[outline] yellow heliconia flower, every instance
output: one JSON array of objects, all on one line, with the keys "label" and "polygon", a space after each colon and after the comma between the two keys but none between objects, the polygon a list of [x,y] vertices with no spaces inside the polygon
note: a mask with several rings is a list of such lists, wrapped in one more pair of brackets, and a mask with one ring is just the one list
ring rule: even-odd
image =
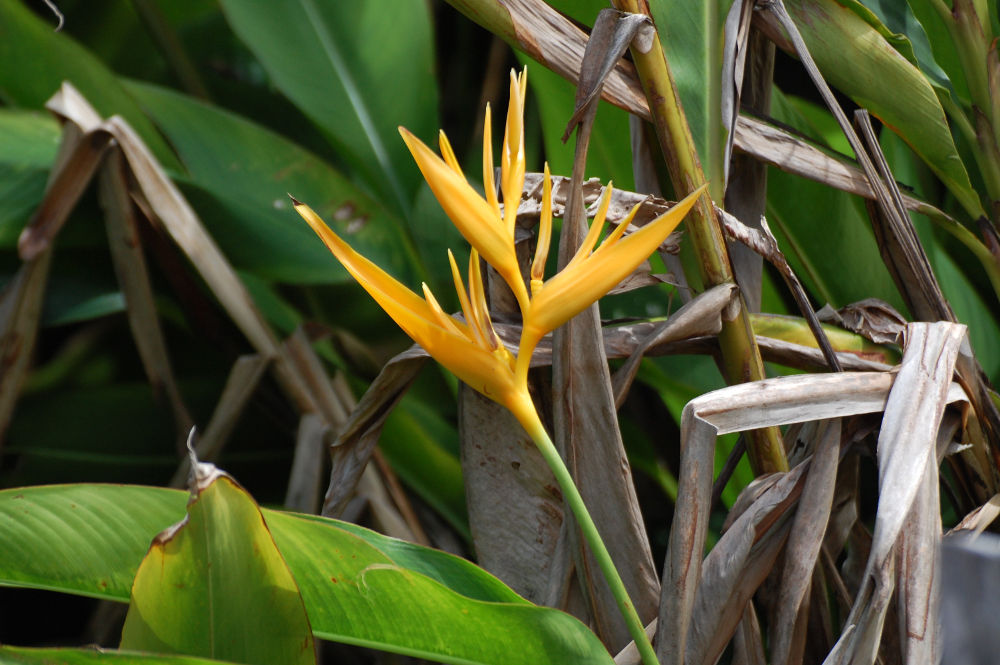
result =
[{"label": "yellow heliconia flower", "polygon": [[[487,106],[484,130],[483,169],[485,200],[466,180],[445,134],[439,133],[440,157],[403,127],[399,131],[438,201],[473,249],[470,256],[468,293],[451,252],[449,257],[464,322],[445,313],[425,284],[423,299],[355,251],[337,235],[307,206],[294,200],[295,207],[344,266],[411,338],[465,383],[511,410],[527,428],[537,421],[527,384],[527,374],[532,354],[543,337],[597,301],[641,264],[682,220],[705,188],[695,191],[663,215],[628,236],[623,235],[638,210],[638,205],[597,247],[611,199],[612,185],[606,188],[587,237],[569,264],[551,279],[543,280],[552,231],[551,175],[545,164],[542,206],[536,252],[530,271],[530,293],[522,276],[515,249],[514,227],[525,176],[523,117],[526,73],[517,76],[511,71],[509,104],[501,160],[500,188],[506,205],[501,213],[494,184],[490,110]],[[479,262],[480,255],[497,271],[512,290],[522,313],[522,333],[516,359],[505,347],[495,333],[490,320]]]},{"label": "yellow heliconia flower", "polygon": [[699,188],[662,215],[624,238],[624,233],[642,204],[637,204],[595,250],[608,210],[613,190],[611,183],[606,187],[587,235],[575,255],[561,271],[546,282],[542,279],[552,226],[551,199],[551,178],[546,164],[544,173],[542,206],[536,255],[531,268],[531,293],[528,309],[522,310],[523,322],[517,371],[519,381],[525,375],[534,349],[542,338],[577,315],[611,290],[654,252],[683,219],[708,185]]},{"label": "yellow heliconia flower", "polygon": [[523,422],[531,422],[526,409],[533,408],[525,387],[515,383],[515,358],[502,343],[493,328],[489,317],[477,252],[473,249],[469,263],[470,289],[467,293],[453,256],[449,253],[453,276],[465,321],[459,320],[444,312],[426,285],[422,285],[425,298],[420,297],[351,247],[327,226],[325,222],[308,206],[293,199],[295,209],[321,238],[333,254],[397,324],[430,355],[463,381],[481,393],[511,410]]},{"label": "yellow heliconia flower", "polygon": [[501,276],[512,290],[522,310],[528,305],[528,294],[518,263],[514,245],[514,230],[518,204],[523,188],[525,173],[523,126],[523,100],[526,83],[526,73],[517,76],[511,71],[510,84],[510,97],[501,163],[501,189],[506,204],[502,216],[495,191],[493,168],[490,106],[487,106],[484,128],[483,179],[487,199],[480,196],[463,175],[448,141],[443,132],[438,136],[443,159],[402,126],[399,131],[432,191],[446,213],[463,236]]},{"label": "yellow heliconia flower", "polygon": [[[430,187],[449,217],[471,246],[467,289],[453,256],[449,250],[451,269],[464,321],[445,313],[425,283],[423,299],[348,246],[307,206],[293,199],[295,208],[351,274],[409,336],[462,381],[508,409],[517,418],[549,465],[612,591],[633,638],[643,654],[643,662],[652,665],[657,658],[622,581],[579,492],[534,407],[526,377],[533,352],[543,337],[597,301],[641,264],[675,228],[705,190],[703,186],[655,220],[628,236],[623,235],[639,209],[639,205],[598,245],[613,192],[609,183],[584,242],[566,267],[546,281],[543,276],[552,233],[551,177],[545,165],[542,204],[536,253],[530,269],[530,288],[524,283],[515,249],[515,222],[525,178],[523,119],[526,72],[518,76],[511,72],[510,97],[501,158],[500,188],[505,206],[501,212],[494,179],[489,106],[484,129],[483,172],[485,199],[467,182],[445,134],[439,134],[440,157],[403,127],[401,134]],[[479,260],[481,254],[513,291],[522,314],[522,331],[516,358],[507,350],[491,324]]]}]

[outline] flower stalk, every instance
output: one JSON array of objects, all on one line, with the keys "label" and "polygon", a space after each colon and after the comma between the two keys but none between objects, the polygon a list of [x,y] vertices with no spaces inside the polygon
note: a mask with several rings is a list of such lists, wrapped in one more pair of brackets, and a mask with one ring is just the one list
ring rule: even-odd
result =
[{"label": "flower stalk", "polygon": [[533,405],[523,413],[530,418],[520,422],[533,441],[555,477],[563,495],[563,499],[572,512],[579,528],[591,551],[610,589],[629,632],[639,652],[643,665],[659,665],[654,649],[603,540],[568,469],[540,420]]}]

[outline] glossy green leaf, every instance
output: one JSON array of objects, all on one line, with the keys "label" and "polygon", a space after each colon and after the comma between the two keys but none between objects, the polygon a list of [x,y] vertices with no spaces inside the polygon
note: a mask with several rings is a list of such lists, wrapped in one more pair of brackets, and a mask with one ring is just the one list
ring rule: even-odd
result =
[{"label": "glossy green leaf", "polygon": [[222,661],[175,655],[162,655],[89,648],[24,648],[8,646],[0,646],[0,665],[219,665]]},{"label": "glossy green leaf", "polygon": [[312,633],[296,583],[279,551],[256,503],[232,478],[213,469],[198,485],[183,521],[157,535],[134,577],[129,608],[122,634],[121,649],[200,656],[254,665],[305,665],[316,662]]},{"label": "glossy green leaf", "polygon": [[[488,573],[452,555],[396,541],[352,525],[264,509],[264,517],[301,590],[314,634],[319,637],[453,663],[611,663],[610,657],[593,634],[575,619],[557,610],[535,606],[522,599]],[[0,583],[57,590],[123,601],[128,598],[131,579],[153,536],[183,515],[186,492],[144,487],[100,485],[73,485],[0,490]]]},{"label": "glossy green leaf", "polygon": [[437,89],[433,68],[433,42],[428,5],[421,0],[398,0],[389,8],[381,3],[321,2],[314,0],[223,0],[222,7],[232,28],[264,66],[275,85],[323,130],[347,161],[362,174],[367,185],[401,214],[409,209],[421,178],[398,134],[396,126],[403,125],[425,140],[433,139],[436,128]]},{"label": "glossy green leaf", "polygon": [[105,118],[114,114],[122,115],[133,127],[167,169],[178,170],[180,166],[170,149],[110,70],[85,49],[65,34],[55,32],[53,24],[44,21],[17,0],[0,0],[0,97],[9,104],[40,109],[66,79],[70,81]]},{"label": "glossy green leaf", "polygon": [[61,133],[57,123],[49,116],[40,112],[31,112],[9,109],[0,109],[0,248],[9,249],[16,247],[17,238],[31,214],[41,201],[49,171],[57,152]]},{"label": "glossy green leaf", "polygon": [[650,7],[691,131],[706,177],[718,190],[713,189],[713,197],[721,200],[721,186],[723,182],[723,159],[727,133],[722,116],[722,78],[724,25],[733,0],[706,0],[695,2],[684,0],[650,0]]},{"label": "glossy green leaf", "polygon": [[832,85],[851,97],[858,105],[864,107],[905,140],[928,165],[956,197],[968,213],[974,217],[984,214],[978,196],[971,186],[968,174],[955,146],[945,115],[933,86],[918,68],[893,48],[880,32],[853,10],[833,0],[789,0],[786,5],[824,77]]},{"label": "glossy green leaf", "polygon": [[182,188],[229,259],[240,268],[264,278],[291,283],[323,283],[349,280],[349,276],[310,229],[292,211],[288,193],[311,205],[359,251],[404,280],[413,280],[415,260],[400,218],[365,193],[325,161],[283,137],[238,116],[164,88],[132,82],[127,87],[168,138],[191,175],[181,180]]},{"label": "glossy green leaf", "polygon": [[[934,0],[908,0],[907,5],[920,24],[927,37],[934,60],[947,75],[959,99],[967,106],[970,102],[968,84],[956,47],[947,25],[936,8]],[[892,0],[882,0],[883,4]]]}]

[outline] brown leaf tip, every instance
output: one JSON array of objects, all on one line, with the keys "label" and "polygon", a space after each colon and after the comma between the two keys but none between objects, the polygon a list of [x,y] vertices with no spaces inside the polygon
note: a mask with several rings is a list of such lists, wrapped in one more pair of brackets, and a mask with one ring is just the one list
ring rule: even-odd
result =
[{"label": "brown leaf tip", "polygon": [[292,202],[294,207],[298,207],[302,205],[304,205],[292,195],[289,193],[287,193],[288,197],[290,198]]}]

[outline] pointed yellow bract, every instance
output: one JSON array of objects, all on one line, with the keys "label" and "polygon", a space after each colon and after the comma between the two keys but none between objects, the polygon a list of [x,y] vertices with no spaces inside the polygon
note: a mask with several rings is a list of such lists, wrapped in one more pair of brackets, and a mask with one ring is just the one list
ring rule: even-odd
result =
[{"label": "pointed yellow bract", "polygon": [[[663,241],[678,225],[706,188],[699,188],[662,215],[626,237],[621,237],[639,209],[638,204],[596,250],[591,251],[597,241],[607,213],[611,190],[609,184],[587,236],[578,251],[564,269],[550,279],[539,284],[533,274],[531,299],[528,310],[523,313],[523,326],[519,354],[530,354],[543,336],[570,320],[611,290],[656,250]],[[543,210],[547,207],[543,199]]]},{"label": "pointed yellow bract", "polygon": [[[449,259],[464,322],[445,313],[425,284],[422,299],[348,246],[308,207],[295,201],[295,207],[348,270],[399,326],[435,359],[476,390],[507,407],[529,431],[538,424],[527,385],[527,373],[533,351],[543,337],[597,301],[640,265],[678,225],[706,188],[695,191],[664,214],[628,236],[623,235],[638,210],[638,205],[597,247],[612,196],[611,184],[606,188],[593,223],[579,250],[563,270],[546,281],[543,275],[552,231],[551,179],[547,164],[544,171],[543,194],[536,254],[530,268],[530,294],[520,270],[515,248],[515,221],[525,179],[523,116],[527,74],[511,72],[509,105],[502,150],[499,187],[505,203],[502,212],[495,189],[489,105],[484,128],[483,177],[487,197],[480,196],[463,175],[451,145],[443,133],[439,134],[440,157],[403,127],[399,130],[413,157],[443,209],[473,249],[469,261],[468,292],[450,250]],[[522,331],[516,359],[503,345],[491,324],[479,262],[480,255],[494,268],[512,290],[522,313]]]},{"label": "pointed yellow bract", "polygon": [[494,206],[482,198],[466,180],[464,176],[403,127],[399,129],[401,134],[430,188],[446,213],[466,240],[495,268],[512,290],[519,303],[527,304],[527,291],[519,270],[512,233],[508,233]]},{"label": "pointed yellow bract", "polygon": [[[444,313],[425,285],[426,299],[421,298],[373,263],[355,251],[326,225],[313,210],[303,203],[295,202],[295,209],[321,238],[334,255],[397,324],[433,357],[463,381],[486,396],[512,409],[524,403],[514,379],[514,357],[498,340],[487,315],[486,304],[482,299],[481,277],[475,278],[481,286],[474,291],[472,304],[461,287],[460,297],[467,322],[460,321]],[[478,273],[478,259],[475,264]]]},{"label": "pointed yellow bract", "polygon": [[565,323],[595,302],[624,279],[654,252],[683,219],[705,189],[701,187],[669,210],[625,238],[621,237],[639,209],[638,204],[597,249],[591,252],[607,213],[607,203],[602,204],[586,238],[576,254],[563,270],[534,290],[531,295],[531,304],[524,320],[524,334],[540,338]]}]

